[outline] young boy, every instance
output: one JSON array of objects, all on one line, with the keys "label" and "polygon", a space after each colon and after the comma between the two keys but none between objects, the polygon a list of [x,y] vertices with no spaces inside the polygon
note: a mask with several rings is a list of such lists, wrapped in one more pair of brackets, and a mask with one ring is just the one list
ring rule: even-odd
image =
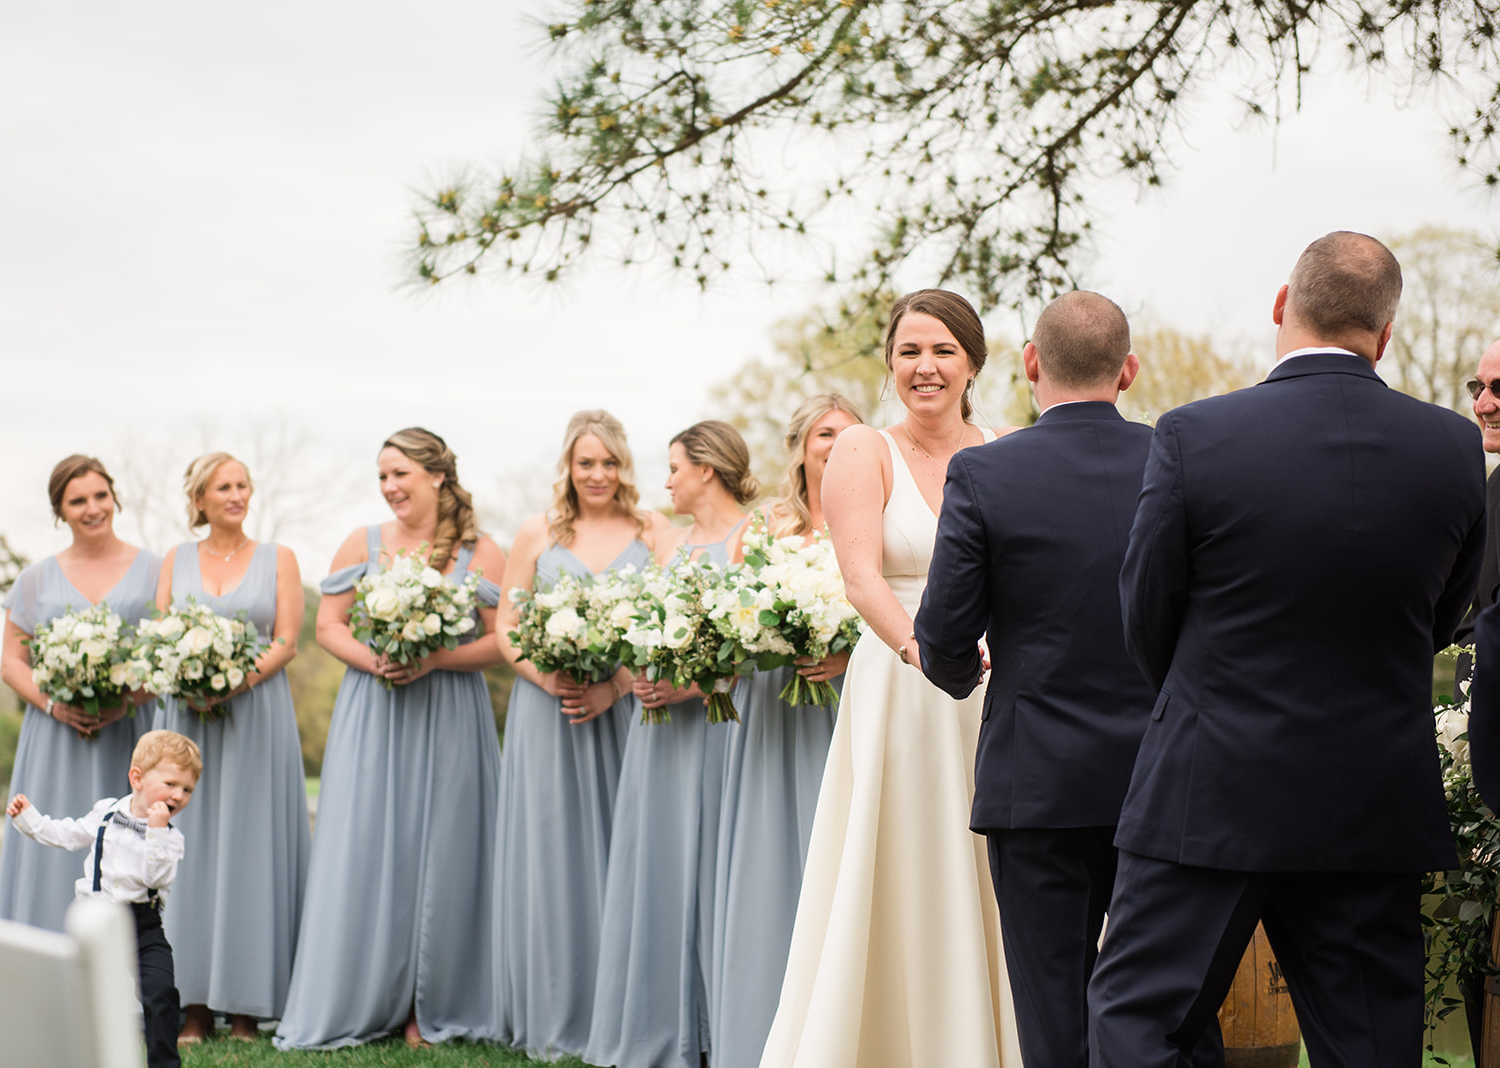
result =
[{"label": "young boy", "polygon": [[133,752],[128,777],[133,792],[126,798],[100,800],[82,819],[52,818],[37,812],[23,794],[15,795],[6,810],[17,830],[41,843],[74,851],[87,849],[83,877],[76,884],[76,897],[96,896],[130,905],[137,934],[139,985],[150,1068],[179,1068],[176,1044],[180,1008],[171,948],[164,935],[159,911],[184,853],[184,836],[168,820],[186,808],[201,772],[203,760],[196,744],[181,734],[156,729],[141,736]]}]

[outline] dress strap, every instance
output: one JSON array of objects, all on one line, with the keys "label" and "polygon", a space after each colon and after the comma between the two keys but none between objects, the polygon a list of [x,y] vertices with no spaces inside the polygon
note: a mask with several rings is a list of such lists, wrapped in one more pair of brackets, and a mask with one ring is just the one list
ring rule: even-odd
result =
[{"label": "dress strap", "polygon": [[379,524],[372,524],[367,526],[367,548],[369,563],[378,564],[381,550],[381,529]]},{"label": "dress strap", "polygon": [[467,571],[470,563],[474,554],[474,546],[470,545],[461,545],[458,553],[455,559],[455,565],[453,574],[457,575]]}]

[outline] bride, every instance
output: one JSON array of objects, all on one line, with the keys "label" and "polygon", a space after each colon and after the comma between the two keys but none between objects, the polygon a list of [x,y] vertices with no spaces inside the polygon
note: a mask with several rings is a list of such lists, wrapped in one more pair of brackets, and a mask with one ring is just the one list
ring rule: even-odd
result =
[{"label": "bride", "polygon": [[926,583],[948,462],[957,450],[995,439],[995,434],[970,424],[972,383],[987,358],[982,324],[961,296],[941,290],[921,290],[896,301],[884,343],[886,362],[904,411],[900,422],[883,430],[853,425],[840,436],[827,466],[822,503],[849,597],[870,630],[852,653],[818,803],[781,999],[761,1063],[762,1068],[897,1068],[939,1064],[984,1068],[1021,1065],[984,839],[968,831],[982,694],[956,702],[931,685],[913,663],[912,621]]}]

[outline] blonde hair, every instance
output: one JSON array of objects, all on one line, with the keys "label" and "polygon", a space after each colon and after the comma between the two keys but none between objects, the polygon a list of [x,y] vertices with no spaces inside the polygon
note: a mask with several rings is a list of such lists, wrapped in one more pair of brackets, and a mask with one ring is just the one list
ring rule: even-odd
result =
[{"label": "blonde hair", "polygon": [[728,423],[718,420],[707,420],[695,424],[673,437],[668,445],[681,444],[690,462],[711,467],[726,489],[739,505],[744,505],[755,499],[760,489],[758,481],[751,472],[749,450],[740,432]]},{"label": "blonde hair", "polygon": [[646,516],[638,506],[640,495],[635,482],[633,459],[622,424],[604,409],[578,411],[569,419],[558,464],[559,479],[553,485],[554,498],[548,532],[553,541],[565,546],[571,543],[575,535],[575,522],[580,513],[578,494],[572,480],[571,466],[577,442],[585,435],[594,435],[618,464],[618,485],[613,499],[619,510],[635,522],[640,533],[645,532]]},{"label": "blonde hair", "polygon": [[423,428],[411,427],[392,434],[381,446],[395,448],[430,474],[445,476],[438,490],[438,507],[437,526],[429,564],[440,571],[454,556],[453,545],[472,545],[478,540],[479,532],[471,495],[459,482],[456,467],[456,456],[441,437]]},{"label": "blonde hair", "polygon": [[223,464],[231,462],[239,464],[245,472],[247,485],[253,490],[254,485],[247,466],[228,452],[212,452],[194,459],[188,466],[184,474],[183,486],[187,501],[187,510],[190,530],[195,530],[209,521],[196,502],[205,493],[214,474]]},{"label": "blonde hair", "polygon": [[80,454],[72,454],[55,465],[49,477],[48,490],[50,503],[56,520],[62,520],[62,504],[68,483],[75,479],[90,473],[98,474],[106,481],[117,511],[123,511],[113,480],[100,459]]},{"label": "blonde hair", "polygon": [[[785,441],[789,456],[786,474],[780,488],[780,496],[766,508],[772,528],[779,533],[790,535],[805,534],[810,530],[812,523],[805,466],[805,451],[808,434],[816,423],[831,411],[843,411],[861,425],[864,420],[858,408],[848,399],[837,393],[825,393],[809,397],[795,410],[789,421]],[[779,526],[784,520],[788,525],[783,529]]]},{"label": "blonde hair", "polygon": [[157,729],[143,734],[136,743],[131,758],[131,767],[146,773],[163,761],[170,761],[192,774],[195,780],[201,776],[203,763],[200,750],[195,742],[183,735],[169,730]]}]

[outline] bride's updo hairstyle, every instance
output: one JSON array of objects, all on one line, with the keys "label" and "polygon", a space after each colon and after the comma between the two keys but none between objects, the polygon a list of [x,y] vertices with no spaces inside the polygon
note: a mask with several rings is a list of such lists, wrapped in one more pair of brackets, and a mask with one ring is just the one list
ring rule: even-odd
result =
[{"label": "bride's updo hairstyle", "polygon": [[858,423],[865,423],[858,407],[837,392],[813,395],[798,406],[789,420],[785,441],[789,459],[785,477],[780,488],[780,496],[766,509],[773,528],[787,535],[805,535],[811,528],[812,518],[808,503],[808,488],[805,467],[805,452],[808,434],[813,426],[829,412],[837,410],[845,412]]},{"label": "bride's updo hairstyle", "polygon": [[[919,313],[929,315],[941,321],[957,341],[967,357],[971,370],[976,377],[987,361],[987,347],[982,324],[977,313],[965,298],[953,292],[939,289],[923,289],[901,296],[893,306],[885,337],[885,361],[889,372],[893,371],[894,337],[899,322],[908,313]],[[964,421],[968,422],[974,413],[971,398],[973,383],[972,377],[962,395],[961,414]]]},{"label": "bride's updo hairstyle", "polygon": [[597,438],[618,465],[618,485],[613,499],[621,512],[634,520],[640,533],[644,532],[646,525],[645,513],[638,506],[640,496],[635,480],[632,456],[622,424],[604,409],[579,411],[572,416],[566,428],[562,451],[558,461],[558,479],[553,485],[554,498],[548,532],[555,543],[568,546],[575,536],[575,522],[579,514],[579,498],[571,476],[574,449],[582,436],[591,435]]},{"label": "bride's updo hairstyle", "polygon": [[56,464],[48,479],[48,495],[56,523],[62,520],[62,505],[67,485],[74,479],[91,473],[98,474],[106,481],[117,512],[123,511],[113,479],[100,459],[80,454],[72,454]]},{"label": "bride's updo hairstyle", "polygon": [[438,490],[438,506],[437,525],[429,565],[441,571],[454,556],[454,545],[472,545],[478,540],[479,532],[471,495],[459,482],[456,466],[456,456],[441,437],[419,426],[397,431],[382,444],[381,449],[389,447],[395,448],[430,474],[445,476]]},{"label": "bride's updo hairstyle", "polygon": [[694,424],[671,439],[669,445],[681,444],[690,462],[711,467],[726,489],[739,505],[743,506],[754,500],[760,492],[759,483],[751,472],[749,450],[741,434],[729,423],[718,420],[708,420]]},{"label": "bride's updo hairstyle", "polygon": [[186,506],[190,530],[195,530],[208,522],[207,518],[196,502],[205,493],[214,474],[221,465],[231,462],[239,464],[245,472],[247,484],[253,493],[254,485],[247,466],[228,452],[212,452],[199,457],[191,462],[184,473],[183,486],[187,502]]}]

